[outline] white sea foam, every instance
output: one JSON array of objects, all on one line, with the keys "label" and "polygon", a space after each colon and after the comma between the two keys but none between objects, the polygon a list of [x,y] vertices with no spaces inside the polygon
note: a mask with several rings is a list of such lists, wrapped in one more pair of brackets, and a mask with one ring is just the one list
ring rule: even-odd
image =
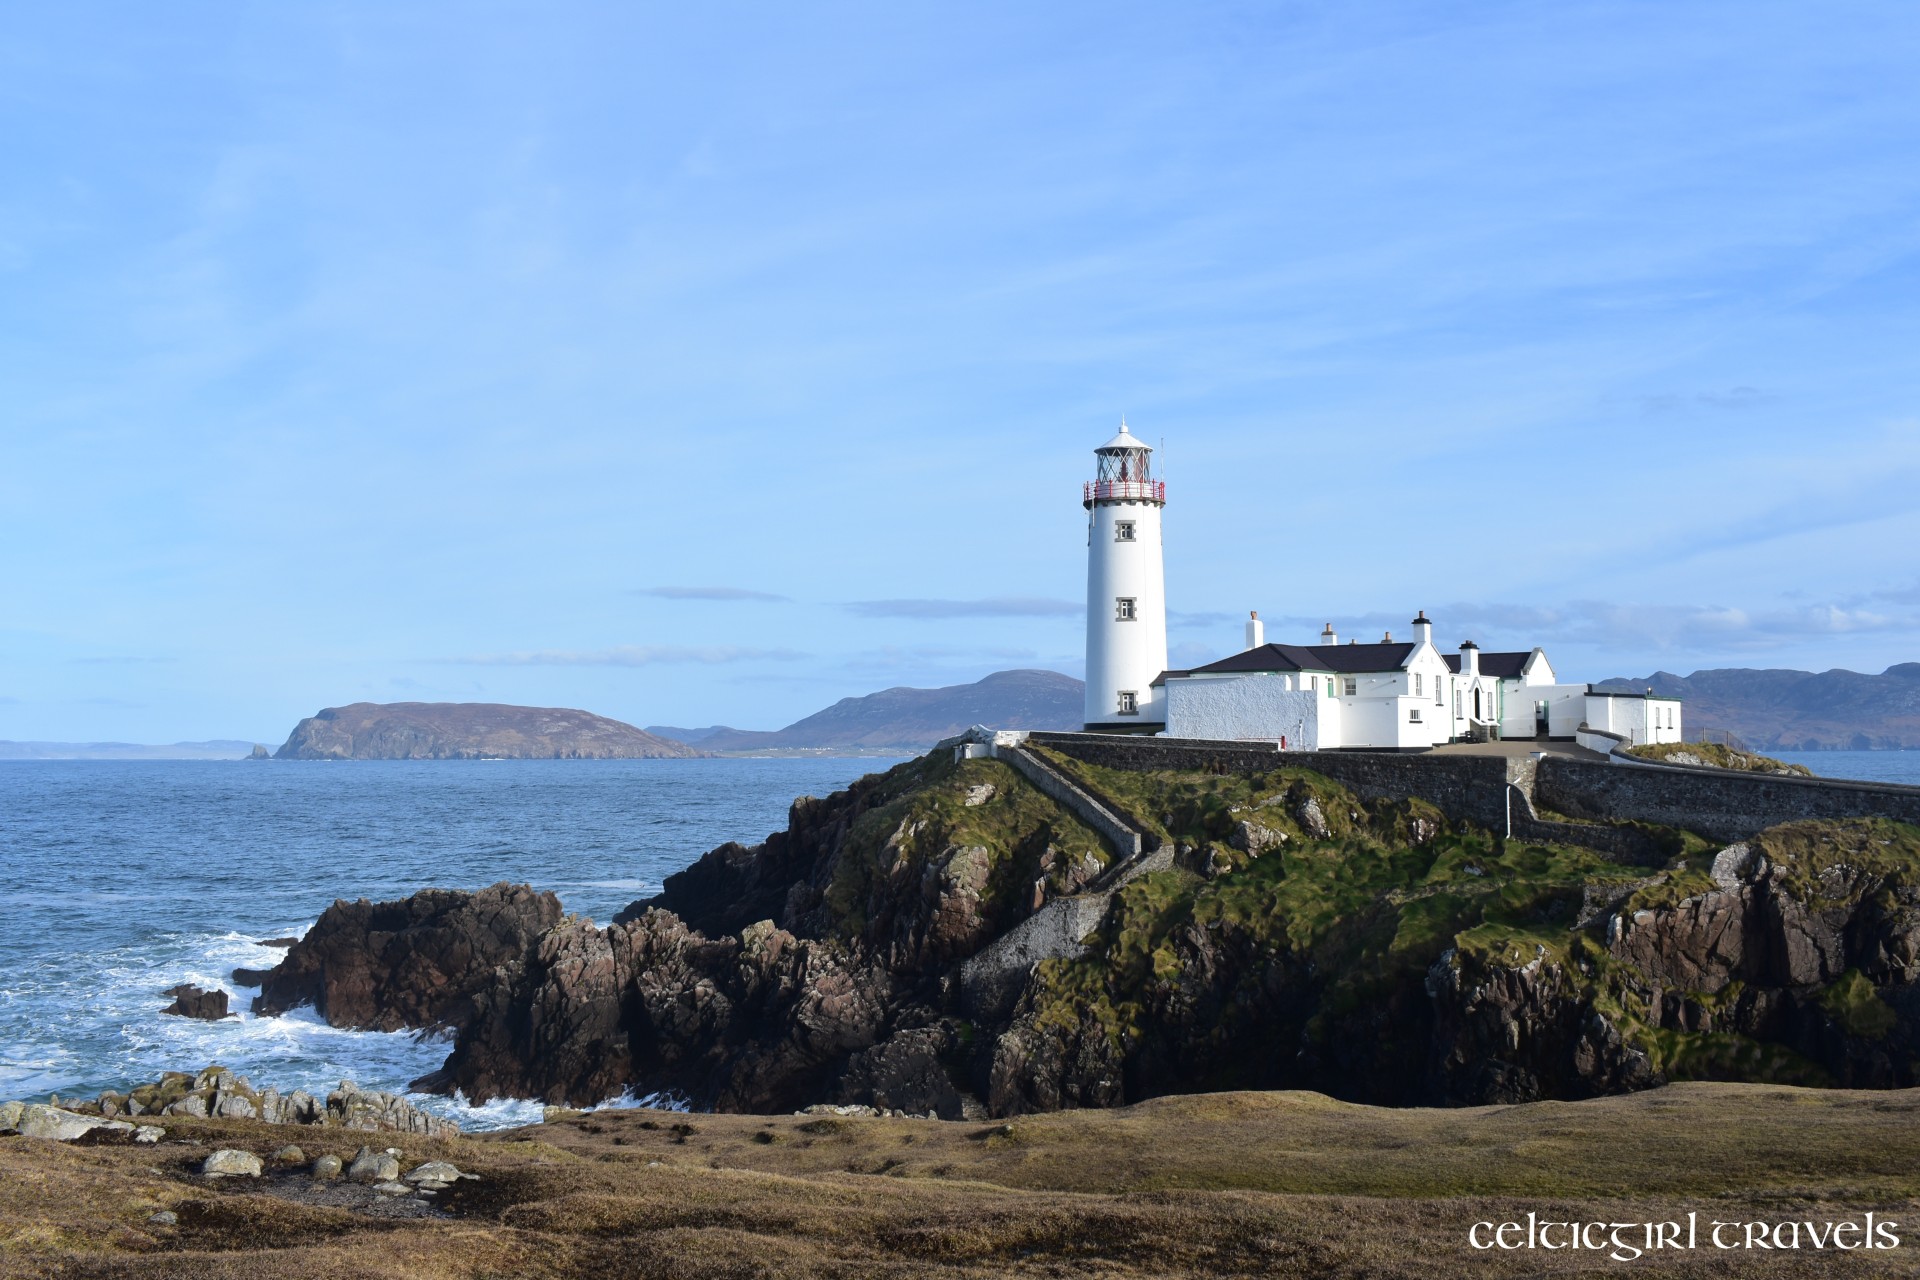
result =
[{"label": "white sea foam", "polygon": [[[285,956],[258,938],[300,934],[338,893],[390,901],[429,885],[480,886],[508,879],[556,889],[568,910],[604,920],[721,841],[754,838],[783,824],[793,795],[824,795],[886,762],[795,759],[787,761],[631,761],[587,769],[555,768],[548,762],[506,762],[487,770],[364,761],[345,771],[172,762],[10,762],[0,775],[0,865],[17,891],[0,898],[0,1099],[88,1095],[219,1062],[261,1085],[323,1093],[343,1079],[395,1093],[441,1065],[451,1045],[442,1037],[340,1030],[304,1009],[273,1019],[250,1014],[254,991],[231,983],[233,968],[269,969]],[[457,1098],[408,1095],[416,1104],[477,1129],[537,1121],[537,1101],[496,1101],[474,1108]],[[212,1023],[161,1015],[167,989],[182,983],[226,990],[238,1016]],[[600,1105],[685,1105],[641,1090]]]}]

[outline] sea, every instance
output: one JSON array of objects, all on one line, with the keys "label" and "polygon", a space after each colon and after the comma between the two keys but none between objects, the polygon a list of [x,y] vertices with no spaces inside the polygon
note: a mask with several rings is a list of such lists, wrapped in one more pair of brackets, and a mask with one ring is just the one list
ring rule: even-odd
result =
[{"label": "sea", "polygon": [[[869,758],[408,762],[0,761],[0,1100],[90,1096],[218,1062],[265,1086],[323,1094],[343,1080],[394,1092],[441,1064],[451,1046],[444,1037],[332,1029],[309,1010],[258,1018],[247,1009],[254,991],[231,983],[234,967],[269,968],[285,954],[260,940],[302,934],[336,898],[395,899],[429,886],[475,889],[506,880],[555,891],[566,910],[602,923],[714,846],[732,840],[750,844],[785,826],[789,805],[800,795],[822,796],[898,762]],[[409,1094],[415,1104],[477,1130],[537,1122],[540,1104],[506,1099],[471,1108],[464,1099]],[[167,989],[181,983],[227,989],[239,1016],[212,1023],[161,1014]]]},{"label": "sea", "polygon": [[[504,880],[556,891],[566,909],[604,923],[626,904],[657,892],[662,879],[728,839],[750,844],[783,827],[793,798],[825,795],[897,760],[832,758],[422,762],[0,761],[0,1099],[90,1096],[218,1062],[265,1086],[323,1094],[342,1080],[396,1092],[441,1064],[451,1046],[444,1037],[332,1029],[309,1010],[258,1018],[247,1009],[253,992],[230,981],[234,967],[271,968],[285,952],[260,945],[263,939],[301,935],[335,898],[395,899],[429,886],[475,889]],[[1824,776],[1920,784],[1920,752],[1780,753]],[[409,1094],[414,1103],[477,1130],[536,1122],[540,1104],[509,1099],[471,1108],[464,1099]],[[166,990],[182,982],[227,989],[238,1016],[213,1024],[161,1014]]]}]

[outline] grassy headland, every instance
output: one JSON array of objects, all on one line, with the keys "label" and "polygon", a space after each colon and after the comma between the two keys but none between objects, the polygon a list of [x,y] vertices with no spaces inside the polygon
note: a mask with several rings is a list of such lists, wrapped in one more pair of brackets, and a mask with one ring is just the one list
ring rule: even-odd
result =
[{"label": "grassy headland", "polygon": [[[1555,1254],[1472,1250],[1466,1239],[1472,1223],[1539,1217],[1637,1223],[1701,1213],[1703,1220],[1828,1222],[1870,1209],[1907,1227],[1920,1197],[1920,1091],[1860,1092],[1699,1083],[1592,1101],[1446,1110],[1369,1108],[1300,1092],[1174,1096],[1114,1111],[1075,1111],[986,1123],[848,1117],[692,1115],[642,1111],[577,1114],[508,1134],[436,1139],[182,1119],[159,1147],[60,1144],[0,1138],[0,1275],[11,1277],[387,1277],[1356,1276],[1518,1276],[1555,1268]],[[439,1218],[393,1220],[283,1198],[305,1180],[299,1172],[209,1183],[192,1172],[211,1148],[233,1146],[266,1155],[285,1141],[348,1157],[362,1139],[403,1148],[409,1161],[440,1157],[482,1176],[447,1192]],[[1640,1261],[1663,1275],[1905,1275],[1913,1252],[1733,1251],[1701,1250]],[[1587,1256],[1578,1271],[1623,1265]],[[174,1227],[148,1221],[160,1209],[178,1216]]]}]

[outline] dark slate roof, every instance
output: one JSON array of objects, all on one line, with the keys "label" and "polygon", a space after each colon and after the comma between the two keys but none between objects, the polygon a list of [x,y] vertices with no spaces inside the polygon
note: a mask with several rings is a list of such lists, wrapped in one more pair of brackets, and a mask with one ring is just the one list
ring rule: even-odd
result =
[{"label": "dark slate roof", "polygon": [[[1482,675],[1494,678],[1519,678],[1533,650],[1515,652],[1480,652],[1478,667]],[[1445,655],[1445,660],[1450,670],[1457,674],[1462,670],[1459,654]]]},{"label": "dark slate roof", "polygon": [[1323,646],[1305,646],[1285,644],[1270,644],[1237,653],[1219,661],[1192,669],[1188,674],[1297,671],[1324,671],[1346,673],[1396,671],[1401,669],[1415,646],[1411,643],[1372,643]]}]

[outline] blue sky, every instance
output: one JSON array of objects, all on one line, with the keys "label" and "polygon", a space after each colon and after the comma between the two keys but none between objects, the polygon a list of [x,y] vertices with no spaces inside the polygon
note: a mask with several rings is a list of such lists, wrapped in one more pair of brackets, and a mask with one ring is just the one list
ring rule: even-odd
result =
[{"label": "blue sky", "polygon": [[1167,448],[1167,566],[1176,664],[1235,648],[1244,609],[1259,608],[1275,639],[1398,628],[1424,607],[1445,644],[1544,645],[1570,679],[1733,665],[1876,670],[1920,655],[1920,88],[1920,7],[1744,3],[1288,5],[37,5],[11,15],[0,61],[0,739],[280,739],[300,715],[349,700],[489,700],[581,706],[639,723],[780,725],[849,693],[966,680],[1013,665],[1079,671],[1085,545],[1078,487],[1120,415]]}]

